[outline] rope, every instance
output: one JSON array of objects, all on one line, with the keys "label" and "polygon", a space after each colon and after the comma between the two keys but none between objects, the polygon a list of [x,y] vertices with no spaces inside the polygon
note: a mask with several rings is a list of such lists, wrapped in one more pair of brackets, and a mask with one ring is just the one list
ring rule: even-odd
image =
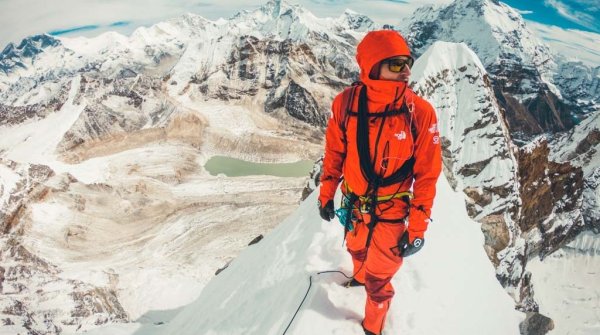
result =
[{"label": "rope", "polygon": [[285,335],[289,328],[293,322],[296,316],[304,302],[309,293],[312,286],[312,276],[310,276],[309,279],[309,286],[301,302],[293,316],[283,333],[282,335]]},{"label": "rope", "polygon": [[[297,314],[301,308],[307,297],[309,293],[312,286],[312,276],[309,276],[309,286],[302,300],[292,318],[288,324],[282,335],[285,335],[288,330],[293,322]],[[339,273],[341,274],[348,279],[352,279],[361,270],[365,263],[365,261],[363,261],[361,265],[357,271],[351,277],[347,275],[343,272],[338,270],[331,270],[318,272],[317,275],[319,275],[329,273]]]}]

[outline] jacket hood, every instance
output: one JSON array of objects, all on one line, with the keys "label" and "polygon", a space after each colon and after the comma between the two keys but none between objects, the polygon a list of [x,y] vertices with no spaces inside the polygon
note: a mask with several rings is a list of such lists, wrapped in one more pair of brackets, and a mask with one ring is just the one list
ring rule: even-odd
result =
[{"label": "jacket hood", "polygon": [[407,56],[412,57],[408,46],[405,40],[397,31],[391,30],[370,31],[358,45],[356,58],[360,69],[360,80],[368,87],[369,110],[374,111],[385,105],[395,101],[402,100],[398,97],[404,92],[407,87],[407,83],[399,81],[379,80],[371,79],[369,75],[373,66],[385,59],[397,56]]}]

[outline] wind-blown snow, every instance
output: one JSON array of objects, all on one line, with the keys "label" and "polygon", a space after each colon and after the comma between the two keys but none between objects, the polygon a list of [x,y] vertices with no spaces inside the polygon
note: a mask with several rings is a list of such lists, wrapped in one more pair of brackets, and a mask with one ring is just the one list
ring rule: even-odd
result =
[{"label": "wind-blown snow", "polygon": [[[172,320],[161,326],[148,325],[139,329],[135,334],[282,334],[308,288],[311,275],[313,283],[308,296],[288,334],[362,334],[360,323],[364,306],[365,293],[362,288],[345,288],[339,285],[345,279],[339,274],[315,274],[319,271],[334,269],[350,273],[350,259],[341,243],[343,231],[337,222],[326,223],[320,219],[315,207],[316,191],[289,217],[258,244],[250,247],[231,263],[229,267],[206,286],[197,300],[185,308]],[[419,254],[407,259],[393,281],[396,288],[396,296],[391,307],[387,329],[387,333],[479,335],[483,333],[503,335],[518,334],[518,324],[523,318],[522,314],[514,310],[514,303],[496,280],[494,269],[483,249],[483,237],[478,224],[469,219],[465,210],[463,196],[452,191],[444,177],[438,183],[439,191],[433,211],[434,220],[426,236],[426,246]],[[167,320],[158,318],[154,322],[163,322]]]}]

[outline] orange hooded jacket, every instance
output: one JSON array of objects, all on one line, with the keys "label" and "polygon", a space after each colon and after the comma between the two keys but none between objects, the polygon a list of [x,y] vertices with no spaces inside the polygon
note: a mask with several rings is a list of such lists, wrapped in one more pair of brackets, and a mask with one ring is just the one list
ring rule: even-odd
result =
[{"label": "orange hooded jacket", "polygon": [[[356,58],[360,68],[360,80],[367,89],[368,113],[380,113],[385,111],[387,104],[389,109],[399,109],[405,100],[410,111],[409,116],[401,115],[390,116],[386,118],[369,118],[369,146],[372,162],[375,155],[376,146],[378,151],[375,163],[375,172],[386,177],[394,173],[405,161],[414,155],[415,161],[411,175],[400,184],[379,188],[378,196],[390,195],[412,189],[414,195],[409,216],[409,230],[411,238],[422,237],[427,228],[428,220],[436,191],[436,182],[441,170],[441,149],[436,115],[432,105],[414,93],[408,86],[406,82],[370,79],[369,75],[373,67],[383,60],[395,56],[410,56],[410,51],[403,37],[395,31],[390,30],[370,31],[358,45]],[[357,145],[357,117],[348,117],[344,127],[342,122],[346,113],[342,111],[342,105],[351,107],[352,112],[358,112],[358,89],[352,102],[342,100],[352,95],[345,91],[354,89],[348,88],[333,99],[332,114],[326,130],[326,142],[319,200],[323,205],[333,198],[342,174],[349,189],[359,195],[365,195],[368,185],[361,171]],[[394,210],[380,214],[397,220],[407,215],[408,209],[404,202],[398,200],[394,205]],[[384,122],[378,146],[376,141],[381,122]],[[416,131],[417,137],[413,138],[411,127]]]}]

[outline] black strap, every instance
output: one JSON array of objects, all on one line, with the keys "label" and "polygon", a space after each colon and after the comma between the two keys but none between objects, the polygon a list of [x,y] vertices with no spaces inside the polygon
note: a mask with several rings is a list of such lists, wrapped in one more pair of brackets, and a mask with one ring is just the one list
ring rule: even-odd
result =
[{"label": "black strap", "polygon": [[[374,168],[374,164],[371,160],[369,142],[369,117],[367,101],[367,87],[363,86],[359,94],[358,118],[357,131],[357,146],[359,157],[361,170],[366,180],[371,187],[371,189],[393,185],[403,182],[412,172],[415,160],[413,155],[397,170],[389,176],[384,178],[376,174]],[[408,108],[404,102],[400,111],[408,112]],[[382,121],[382,126],[386,115]],[[413,131],[412,126],[410,131]]]},{"label": "black strap", "polygon": [[405,218],[395,219],[390,219],[378,218],[378,221],[388,223],[403,223],[405,222]]},{"label": "black strap", "polygon": [[[399,109],[382,112],[372,113],[367,113],[367,117],[372,118],[378,118],[383,117],[394,116],[403,114],[408,113],[408,108],[406,104],[402,104],[401,108]],[[358,116],[359,113],[350,110],[346,113],[350,116]]]}]

